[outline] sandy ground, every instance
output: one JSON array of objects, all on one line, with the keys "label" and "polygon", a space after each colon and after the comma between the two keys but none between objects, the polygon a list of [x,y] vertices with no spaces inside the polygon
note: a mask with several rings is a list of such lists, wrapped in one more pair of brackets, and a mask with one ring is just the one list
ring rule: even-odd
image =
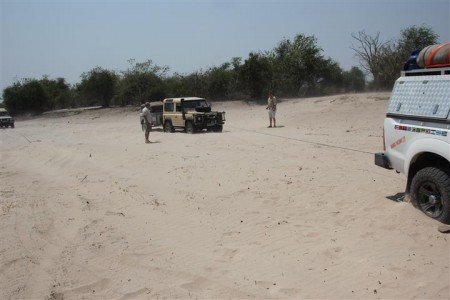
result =
[{"label": "sandy ground", "polygon": [[405,191],[405,176],[375,166],[373,154],[382,150],[382,126],[389,93],[370,93],[284,100],[278,106],[278,128],[267,128],[268,118],[264,106],[237,101],[214,104],[214,109],[226,111],[227,120],[222,133],[202,133],[191,135],[181,132],[165,133],[158,129],[151,133],[152,144],[145,144],[136,108],[95,110],[52,115],[16,122],[16,129],[1,129],[0,299],[157,299],[192,298],[237,299],[446,299],[450,298],[449,285],[450,236],[437,231],[439,223],[427,217],[409,203],[395,200]]}]

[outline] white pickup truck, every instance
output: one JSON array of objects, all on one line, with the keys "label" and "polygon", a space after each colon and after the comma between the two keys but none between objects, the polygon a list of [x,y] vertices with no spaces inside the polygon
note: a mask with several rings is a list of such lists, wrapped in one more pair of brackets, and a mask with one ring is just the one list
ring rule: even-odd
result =
[{"label": "white pickup truck", "polygon": [[450,67],[443,68],[419,69],[402,72],[401,77],[397,79],[391,94],[384,123],[383,142],[384,152],[375,154],[375,164],[383,168],[392,169],[407,176],[406,193],[410,195],[412,203],[430,217],[443,223],[450,224]]}]

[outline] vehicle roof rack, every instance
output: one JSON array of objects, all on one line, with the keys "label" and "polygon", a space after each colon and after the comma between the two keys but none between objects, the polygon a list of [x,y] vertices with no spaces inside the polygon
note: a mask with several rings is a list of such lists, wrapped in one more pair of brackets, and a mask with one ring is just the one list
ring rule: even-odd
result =
[{"label": "vehicle roof rack", "polygon": [[439,75],[450,75],[450,67],[445,67],[443,68],[433,68],[421,69],[417,69],[406,71],[401,71],[401,75],[402,77],[409,76],[420,76]]}]

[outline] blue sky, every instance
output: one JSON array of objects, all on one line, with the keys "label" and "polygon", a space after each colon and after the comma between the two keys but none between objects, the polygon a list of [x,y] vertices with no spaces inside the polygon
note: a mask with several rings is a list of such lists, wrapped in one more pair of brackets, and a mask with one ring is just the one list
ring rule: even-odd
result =
[{"label": "blue sky", "polygon": [[324,56],[332,58],[345,70],[360,65],[350,48],[355,42],[350,34],[364,30],[372,36],[379,32],[382,41],[400,37],[401,30],[413,25],[428,25],[440,36],[440,42],[450,42],[450,0],[315,0],[266,1],[262,0],[220,1],[186,1],[117,0],[113,1],[59,0],[42,1],[0,0],[0,29],[1,37],[0,60],[0,90],[23,78],[41,78],[44,74],[52,78],[62,77],[72,84],[79,82],[81,74],[97,66],[110,70],[119,71],[127,69],[129,58],[141,62],[149,59],[159,66],[170,66],[170,73],[187,73],[228,62],[234,57],[247,58],[250,52],[272,50],[283,38],[292,39],[299,33],[315,36]]}]

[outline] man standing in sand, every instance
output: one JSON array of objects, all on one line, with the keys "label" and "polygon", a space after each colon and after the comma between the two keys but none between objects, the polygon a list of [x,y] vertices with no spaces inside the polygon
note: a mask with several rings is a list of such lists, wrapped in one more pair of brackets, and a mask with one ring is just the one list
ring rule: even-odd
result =
[{"label": "man standing in sand", "polygon": [[151,143],[151,141],[149,139],[149,135],[152,128],[152,116],[150,108],[150,102],[146,102],[145,105],[145,106],[142,112],[142,115],[144,119],[143,127],[145,131],[145,143]]},{"label": "man standing in sand", "polygon": [[273,96],[272,91],[269,91],[268,106],[267,104],[266,110],[268,110],[270,124],[267,128],[271,128],[273,122],[273,127],[276,127],[276,110],[277,100],[275,96]]}]

